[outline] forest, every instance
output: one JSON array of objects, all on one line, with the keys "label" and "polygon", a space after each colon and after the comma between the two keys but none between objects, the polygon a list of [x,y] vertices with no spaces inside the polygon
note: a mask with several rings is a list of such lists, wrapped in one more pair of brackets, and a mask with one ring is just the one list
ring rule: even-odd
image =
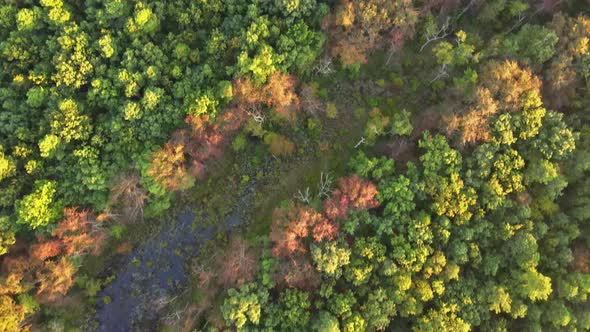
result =
[{"label": "forest", "polygon": [[466,332],[471,331],[590,331],[590,0],[7,0],[0,2],[0,332],[78,332],[159,331],[163,332],[288,331],[349,332],[398,331]]}]

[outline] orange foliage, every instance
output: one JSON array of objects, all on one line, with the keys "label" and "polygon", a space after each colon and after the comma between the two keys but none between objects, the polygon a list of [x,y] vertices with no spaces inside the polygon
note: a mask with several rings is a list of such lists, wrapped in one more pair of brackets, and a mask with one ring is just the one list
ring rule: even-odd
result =
[{"label": "orange foliage", "polygon": [[64,244],[59,240],[50,240],[48,241],[43,241],[32,245],[30,249],[30,255],[35,258],[39,260],[43,260],[54,257],[58,256],[62,251]]},{"label": "orange foliage", "polygon": [[523,109],[522,96],[530,92],[540,95],[541,80],[533,74],[530,69],[520,67],[517,61],[507,60],[501,63],[493,61],[485,66],[481,81],[484,87],[490,91],[492,98],[496,100],[500,110],[519,111]]},{"label": "orange foliage", "polygon": [[363,64],[367,62],[368,53],[374,46],[371,44],[366,43],[362,40],[350,38],[351,39],[340,40],[336,41],[334,45],[330,49],[330,54],[334,57],[338,57],[343,65],[348,66],[357,63]]},{"label": "orange foliage", "polygon": [[151,162],[147,173],[159,183],[165,186],[169,190],[178,190],[187,188],[191,183],[191,179],[186,170],[185,163],[184,146],[179,144],[175,145],[167,143],[164,148],[153,153]]},{"label": "orange foliage", "polygon": [[234,81],[233,88],[237,107],[246,113],[251,112],[252,108],[257,108],[261,105],[271,108],[279,115],[284,118],[291,120],[295,119],[295,111],[300,110],[300,100],[295,92],[295,88],[298,83],[294,76],[281,73],[280,71],[275,71],[269,78],[266,84],[261,87],[257,87],[249,80],[245,78],[241,78]]},{"label": "orange foliage", "polygon": [[324,25],[334,41],[330,47],[330,55],[339,58],[344,65],[349,65],[357,63],[365,63],[370,52],[377,47],[388,45],[391,51],[397,51],[403,47],[404,41],[413,35],[415,31],[415,26],[419,14],[410,1],[366,0],[340,0],[336,6],[333,14],[329,17]]},{"label": "orange foliage", "polygon": [[30,288],[23,282],[24,276],[20,273],[13,272],[8,274],[8,276],[0,281],[0,295],[15,295],[20,294],[25,292]]},{"label": "orange foliage", "polygon": [[273,220],[271,227],[270,239],[274,242],[273,250],[273,254],[277,256],[291,256],[298,253],[304,253],[307,251],[303,240],[311,235],[315,242],[319,242],[326,240],[330,241],[334,239],[338,232],[337,226],[321,214],[309,207],[295,206],[286,211],[279,209],[275,209],[273,213]]},{"label": "orange foliage", "polygon": [[50,261],[46,261],[42,270],[37,272],[37,277],[40,283],[37,294],[41,302],[52,302],[56,300],[61,296],[66,295],[68,291],[74,283],[74,279],[73,279],[76,269],[68,260],[66,257],[62,257],[58,262]]},{"label": "orange foliage", "polygon": [[126,254],[131,252],[133,248],[131,244],[128,242],[124,242],[117,246],[118,247],[114,251],[118,254]]},{"label": "orange foliage", "polygon": [[331,197],[324,202],[324,210],[328,218],[335,220],[336,219],[345,219],[349,209],[362,210],[377,207],[379,203],[376,198],[378,192],[376,186],[371,182],[360,179],[356,174],[347,178],[341,178],[339,181],[339,188],[334,191]]},{"label": "orange foliage", "polygon": [[221,159],[223,156],[225,148],[229,142],[228,137],[240,127],[246,119],[246,114],[240,108],[231,108],[214,122],[207,116],[194,117],[189,115],[185,120],[191,127],[191,131],[185,130],[177,130],[173,135],[170,144],[178,144],[184,146],[184,151],[189,157],[187,164],[189,173],[193,176],[199,179],[203,179],[207,169],[207,165],[213,161]]},{"label": "orange foliage", "polygon": [[498,111],[497,103],[493,99],[489,90],[485,88],[479,88],[477,91],[471,107],[465,114],[454,114],[443,119],[446,124],[447,135],[450,135],[458,131],[460,138],[460,145],[466,145],[473,144],[481,141],[488,142],[491,138],[491,129],[487,120]]},{"label": "orange foliage", "polygon": [[576,84],[580,78],[579,71],[575,64],[590,51],[590,19],[582,15],[574,18],[560,13],[556,13],[549,27],[558,34],[559,39],[556,52],[557,56],[552,60],[546,72],[545,77],[547,82],[545,92],[548,97],[547,101],[552,108],[556,109],[560,109],[568,105],[571,100],[576,98]]},{"label": "orange foliage", "polygon": [[94,255],[98,255],[106,238],[106,234],[99,226],[94,217],[94,215],[87,210],[80,211],[76,208],[65,208],[64,213],[65,219],[59,223],[57,228],[51,234],[56,237],[63,243],[65,253],[68,255],[90,252]]}]

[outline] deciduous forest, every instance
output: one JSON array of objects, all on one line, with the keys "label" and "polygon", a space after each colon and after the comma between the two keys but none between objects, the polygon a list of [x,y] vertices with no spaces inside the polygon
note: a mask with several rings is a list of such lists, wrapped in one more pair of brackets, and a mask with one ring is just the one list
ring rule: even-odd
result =
[{"label": "deciduous forest", "polygon": [[389,331],[590,331],[590,0],[3,0],[0,5],[0,332],[31,331],[160,331],[165,332],[282,331],[356,332]]}]

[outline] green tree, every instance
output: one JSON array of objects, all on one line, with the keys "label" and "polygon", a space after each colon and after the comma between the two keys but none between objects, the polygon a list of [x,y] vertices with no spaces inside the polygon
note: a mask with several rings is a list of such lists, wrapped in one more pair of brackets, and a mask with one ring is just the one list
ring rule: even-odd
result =
[{"label": "green tree", "polygon": [[62,216],[62,205],[59,200],[55,201],[57,189],[56,182],[45,180],[35,182],[35,188],[33,192],[16,202],[16,209],[18,218],[17,223],[26,225],[28,228],[33,229],[46,226],[56,221]]},{"label": "green tree", "polygon": [[258,286],[255,284],[245,284],[238,290],[232,288],[227,292],[228,296],[224,301],[221,310],[225,321],[228,326],[237,328],[239,330],[244,330],[249,325],[258,325],[260,321],[262,308],[267,303],[269,295],[267,290]]}]

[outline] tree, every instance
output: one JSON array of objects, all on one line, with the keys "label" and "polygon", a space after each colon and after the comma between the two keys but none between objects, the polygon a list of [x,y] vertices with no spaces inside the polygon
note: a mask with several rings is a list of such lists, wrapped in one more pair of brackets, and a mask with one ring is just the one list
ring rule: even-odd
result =
[{"label": "tree", "polygon": [[333,192],[331,197],[324,202],[324,209],[328,218],[333,219],[345,219],[349,209],[360,210],[370,209],[378,206],[379,204],[376,198],[378,194],[376,186],[372,183],[361,179],[356,175],[346,178],[341,178],[339,181],[339,187]]},{"label": "tree", "polygon": [[278,256],[288,256],[297,253],[303,253],[307,251],[302,240],[311,235],[315,242],[320,242],[325,240],[330,241],[337,235],[337,228],[332,222],[328,220],[321,214],[308,207],[294,205],[287,210],[276,209],[273,213],[273,221],[271,225],[271,230],[270,239],[274,242],[273,253]]},{"label": "tree", "polygon": [[99,254],[106,239],[106,234],[98,222],[96,217],[89,210],[81,210],[74,207],[64,209],[64,213],[65,219],[61,221],[53,231],[52,235],[56,237],[62,243],[64,251],[68,256],[90,252],[95,256]]},{"label": "tree", "polygon": [[62,253],[63,247],[63,243],[58,240],[50,240],[48,241],[41,241],[31,246],[30,251],[30,255],[35,258],[42,261],[46,260],[48,258],[52,258],[57,256]]},{"label": "tree", "polygon": [[343,267],[349,264],[351,253],[350,249],[343,243],[329,242],[325,242],[318,245],[313,245],[311,249],[311,256],[316,265],[317,270],[329,276],[332,276],[337,278],[341,276]]},{"label": "tree", "polygon": [[320,311],[317,318],[314,322],[312,328],[313,331],[324,332],[340,332],[338,321],[335,317],[328,312],[324,311]]},{"label": "tree", "polygon": [[122,220],[125,222],[132,222],[143,218],[143,213],[147,195],[146,191],[140,186],[140,178],[137,174],[131,173],[133,174],[125,174],[120,176],[114,180],[114,184],[111,188],[110,203],[121,211],[123,216]]},{"label": "tree", "polygon": [[60,102],[58,107],[58,111],[55,112],[52,118],[51,127],[53,133],[63,139],[65,143],[69,143],[72,141],[82,141],[87,139],[92,130],[90,123],[90,119],[87,115],[83,115],[78,104],[73,99],[67,99]]},{"label": "tree", "polygon": [[223,259],[221,263],[221,271],[218,279],[224,288],[235,287],[239,287],[244,284],[252,282],[258,270],[257,261],[256,256],[252,248],[249,247],[245,240],[239,237],[232,237]]},{"label": "tree", "polygon": [[27,225],[29,228],[34,229],[46,226],[55,221],[61,216],[61,201],[54,201],[57,190],[55,182],[44,180],[35,182],[35,190],[21,200],[16,202],[16,208],[18,215],[17,223]]},{"label": "tree", "polygon": [[455,331],[468,332],[471,328],[469,324],[468,324],[456,314],[457,308],[451,305],[444,305],[443,307],[437,310],[429,310],[427,314],[423,316],[418,320],[418,324],[413,329],[416,331],[431,331],[429,332],[451,330]]},{"label": "tree", "polygon": [[6,156],[3,150],[2,145],[0,145],[0,181],[1,181],[15,175],[16,171],[16,165],[14,160],[8,156]]},{"label": "tree", "polygon": [[396,312],[396,307],[394,302],[388,297],[385,289],[381,288],[377,288],[370,291],[365,303],[361,304],[361,314],[367,324],[367,329],[382,330],[389,326],[390,320]]},{"label": "tree", "polygon": [[310,314],[309,309],[311,305],[308,294],[305,292],[295,289],[287,289],[280,295],[278,303],[279,303],[279,329],[285,331],[294,331],[306,329],[309,324],[310,318]]},{"label": "tree", "polygon": [[42,269],[37,272],[37,277],[40,283],[40,284],[37,290],[37,295],[41,302],[52,302],[56,300],[61,296],[65,296],[74,283],[74,275],[77,269],[72,263],[70,263],[66,257],[62,257],[57,261],[45,261]]},{"label": "tree", "polygon": [[24,322],[26,314],[23,307],[15,303],[13,299],[9,296],[5,295],[0,295],[0,331],[5,332],[27,331],[29,327],[23,327],[22,324]]},{"label": "tree", "polygon": [[225,321],[228,326],[237,328],[239,331],[243,330],[249,325],[258,325],[260,322],[262,308],[267,303],[269,295],[267,290],[259,287],[255,284],[245,284],[237,290],[232,288],[227,291],[228,296],[224,301],[221,310]]},{"label": "tree", "polygon": [[152,160],[148,171],[148,175],[154,178],[157,182],[162,184],[167,190],[181,190],[189,188],[194,184],[194,179],[187,172],[185,164],[184,145],[176,145],[166,144],[163,149],[157,151],[152,154]]},{"label": "tree", "polygon": [[519,283],[517,290],[523,296],[528,297],[532,301],[547,300],[549,296],[552,292],[552,287],[551,278],[547,277],[540,273],[533,267],[518,274],[517,279]]},{"label": "tree", "polygon": [[528,93],[540,94],[541,81],[527,68],[522,68],[516,61],[507,60],[503,62],[489,62],[484,68],[481,78],[482,85],[490,91],[492,97],[498,102],[498,106],[500,110],[517,111],[523,109],[523,97]]},{"label": "tree", "polygon": [[559,39],[555,32],[538,25],[525,24],[518,32],[517,34],[511,36],[503,41],[503,52],[520,60],[523,60],[528,63],[537,64],[541,64],[546,62],[552,58],[555,53],[555,47]]},{"label": "tree", "polygon": [[328,307],[331,313],[340,318],[345,319],[353,316],[354,307],[356,303],[355,296],[351,290],[348,290],[344,293],[336,293],[331,296],[328,300]]}]

